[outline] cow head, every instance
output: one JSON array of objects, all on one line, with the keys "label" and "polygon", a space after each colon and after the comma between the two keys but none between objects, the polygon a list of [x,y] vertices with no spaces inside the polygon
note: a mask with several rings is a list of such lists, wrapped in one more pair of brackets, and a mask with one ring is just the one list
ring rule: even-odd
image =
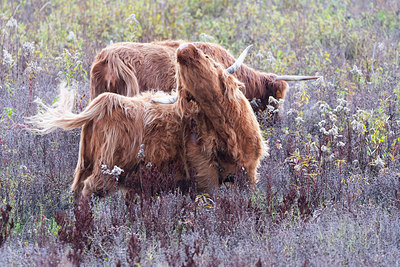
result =
[{"label": "cow head", "polygon": [[[220,170],[220,182],[224,182],[229,174],[236,173],[237,167],[242,165],[246,168],[255,170],[254,165],[248,165],[244,159],[244,154],[259,157],[262,137],[259,131],[259,125],[247,99],[242,92],[244,85],[232,75],[240,66],[243,61],[245,54],[240,56],[232,66],[226,69],[191,44],[183,44],[177,49],[176,56],[177,64],[178,106],[181,114],[185,119],[189,132],[185,135],[191,137],[192,146],[200,151],[207,154],[207,157],[215,159]],[[254,171],[251,175],[253,184],[256,180]]]},{"label": "cow head", "polygon": [[191,44],[186,43],[179,46],[177,50],[177,77],[179,101],[181,107],[189,103],[194,103],[204,111],[213,113],[217,116],[223,117],[224,111],[228,110],[231,102],[246,99],[240,89],[245,86],[233,76],[231,74],[237,70],[243,62],[245,56],[250,47],[248,47],[231,67],[225,69],[202,51]]}]

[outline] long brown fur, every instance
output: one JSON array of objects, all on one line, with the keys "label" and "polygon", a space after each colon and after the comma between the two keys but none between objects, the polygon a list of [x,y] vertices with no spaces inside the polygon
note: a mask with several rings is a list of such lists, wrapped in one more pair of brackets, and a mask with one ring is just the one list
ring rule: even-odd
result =
[{"label": "long brown fur", "polygon": [[[143,91],[152,90],[160,90],[168,92],[175,88],[175,52],[179,45],[187,41],[175,40],[164,41],[148,43],[141,43],[125,42],[113,44],[102,50],[96,57],[92,65],[91,74],[91,100],[103,92],[112,92],[124,95],[131,96]],[[289,85],[284,81],[274,81],[275,74],[262,72],[253,69],[243,64],[239,70],[233,75],[246,85],[242,88],[245,95],[249,100],[256,98],[261,100],[260,108],[265,109],[271,95],[278,100],[284,97]],[[195,42],[194,45],[212,58],[226,68],[234,63],[235,58],[221,46],[213,43]]]},{"label": "long brown fur", "polygon": [[[81,114],[71,113],[73,94],[63,88],[59,100],[53,108],[44,106],[45,111],[29,119],[38,132],[47,133],[57,128],[68,129],[82,127],[79,156],[72,189],[78,195],[88,196],[93,193],[112,192],[115,187],[115,178],[102,175],[101,168],[103,164],[110,168],[116,165],[124,170],[120,179],[136,172],[141,159],[137,157],[141,144],[144,145],[145,162],[150,162],[162,172],[166,170],[173,163],[177,164],[176,180],[188,179],[185,165],[194,172],[194,178],[200,191],[210,192],[221,183],[228,173],[235,173],[237,165],[244,167],[248,173],[249,184],[253,187],[257,180],[256,172],[263,149],[263,142],[258,123],[247,100],[241,91],[244,85],[225,71],[223,67],[207,56],[193,45],[190,44],[177,50],[176,55],[177,88],[178,100],[175,104],[159,104],[151,102],[151,98],[171,95],[163,92],[141,94],[134,97],[128,97],[112,93],[104,93],[95,98]],[[117,186],[124,187],[123,181]]]}]

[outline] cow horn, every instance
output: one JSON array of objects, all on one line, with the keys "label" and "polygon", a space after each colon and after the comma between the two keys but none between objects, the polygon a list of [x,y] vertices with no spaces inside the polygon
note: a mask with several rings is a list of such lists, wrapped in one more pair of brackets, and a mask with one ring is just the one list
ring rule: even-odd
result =
[{"label": "cow horn", "polygon": [[153,98],[152,97],[151,102],[156,103],[167,104],[171,104],[175,103],[178,99],[178,96],[170,96],[172,97],[167,97]]},{"label": "cow horn", "polygon": [[322,77],[323,76],[307,76],[289,75],[283,75],[281,76],[276,76],[275,79],[277,81],[281,80],[286,81],[296,81],[311,80],[318,79]]},{"label": "cow horn", "polygon": [[247,54],[251,47],[252,49],[253,45],[249,45],[241,54],[237,60],[236,60],[234,64],[227,68],[226,71],[231,74],[235,73],[240,67],[242,65]]}]

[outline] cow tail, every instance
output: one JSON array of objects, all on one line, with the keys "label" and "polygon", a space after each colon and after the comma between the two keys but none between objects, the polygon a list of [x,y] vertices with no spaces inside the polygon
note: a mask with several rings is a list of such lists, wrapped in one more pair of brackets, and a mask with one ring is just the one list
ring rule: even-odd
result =
[{"label": "cow tail", "polygon": [[[125,64],[118,55],[114,54],[114,61],[112,65],[113,65],[114,71],[119,77],[126,85],[126,96],[131,97],[136,95],[139,94],[139,87],[137,79],[135,74],[133,70],[133,67],[128,64]],[[109,66],[111,65],[109,61]]]},{"label": "cow tail", "polygon": [[91,86],[90,84],[91,99],[93,99],[102,93],[106,92],[110,92],[131,97],[137,95],[140,90],[133,66],[129,62],[125,62],[116,51],[103,50],[96,58],[91,70]]},{"label": "cow tail", "polygon": [[74,98],[75,96],[73,91],[64,86],[61,86],[58,100],[51,106],[46,106],[41,100],[37,100],[34,102],[38,103],[41,109],[38,114],[27,118],[26,122],[34,126],[28,130],[41,134],[46,134],[54,131],[57,129],[70,130],[81,127],[86,123],[92,120],[103,118],[107,112],[110,113],[117,103],[118,104],[120,96],[111,94],[104,94],[92,101],[84,111],[78,114],[73,113]]}]

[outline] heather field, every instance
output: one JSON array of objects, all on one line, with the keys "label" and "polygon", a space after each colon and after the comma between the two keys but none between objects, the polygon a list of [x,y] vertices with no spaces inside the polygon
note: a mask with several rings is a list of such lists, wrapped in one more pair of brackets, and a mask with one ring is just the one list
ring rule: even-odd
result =
[{"label": "heather field", "polygon": [[[115,0],[52,0],[1,0],[0,5],[0,266],[102,266],[389,266],[400,266],[400,2],[396,0],[351,1],[305,0],[286,1],[188,0]],[[275,108],[257,114],[268,149],[259,169],[259,182],[254,190],[249,190],[243,180],[246,174],[238,172],[234,186],[220,188],[209,199],[199,195],[192,186],[184,193],[173,186],[174,173],[164,174],[151,167],[141,173],[146,182],[131,194],[116,193],[104,198],[95,197],[75,204],[70,188],[78,155],[80,130],[59,131],[42,136],[26,131],[25,118],[37,113],[38,107],[33,101],[38,97],[48,104],[56,102],[59,85],[63,82],[76,91],[75,112],[81,112],[88,102],[90,66],[96,54],[108,44],[123,41],[146,42],[167,39],[181,39],[219,43],[236,56],[249,44],[255,45],[244,62],[253,68],[278,74],[321,75],[322,79],[303,82],[289,82],[290,90],[280,108],[283,120],[274,124],[269,120]]]}]

